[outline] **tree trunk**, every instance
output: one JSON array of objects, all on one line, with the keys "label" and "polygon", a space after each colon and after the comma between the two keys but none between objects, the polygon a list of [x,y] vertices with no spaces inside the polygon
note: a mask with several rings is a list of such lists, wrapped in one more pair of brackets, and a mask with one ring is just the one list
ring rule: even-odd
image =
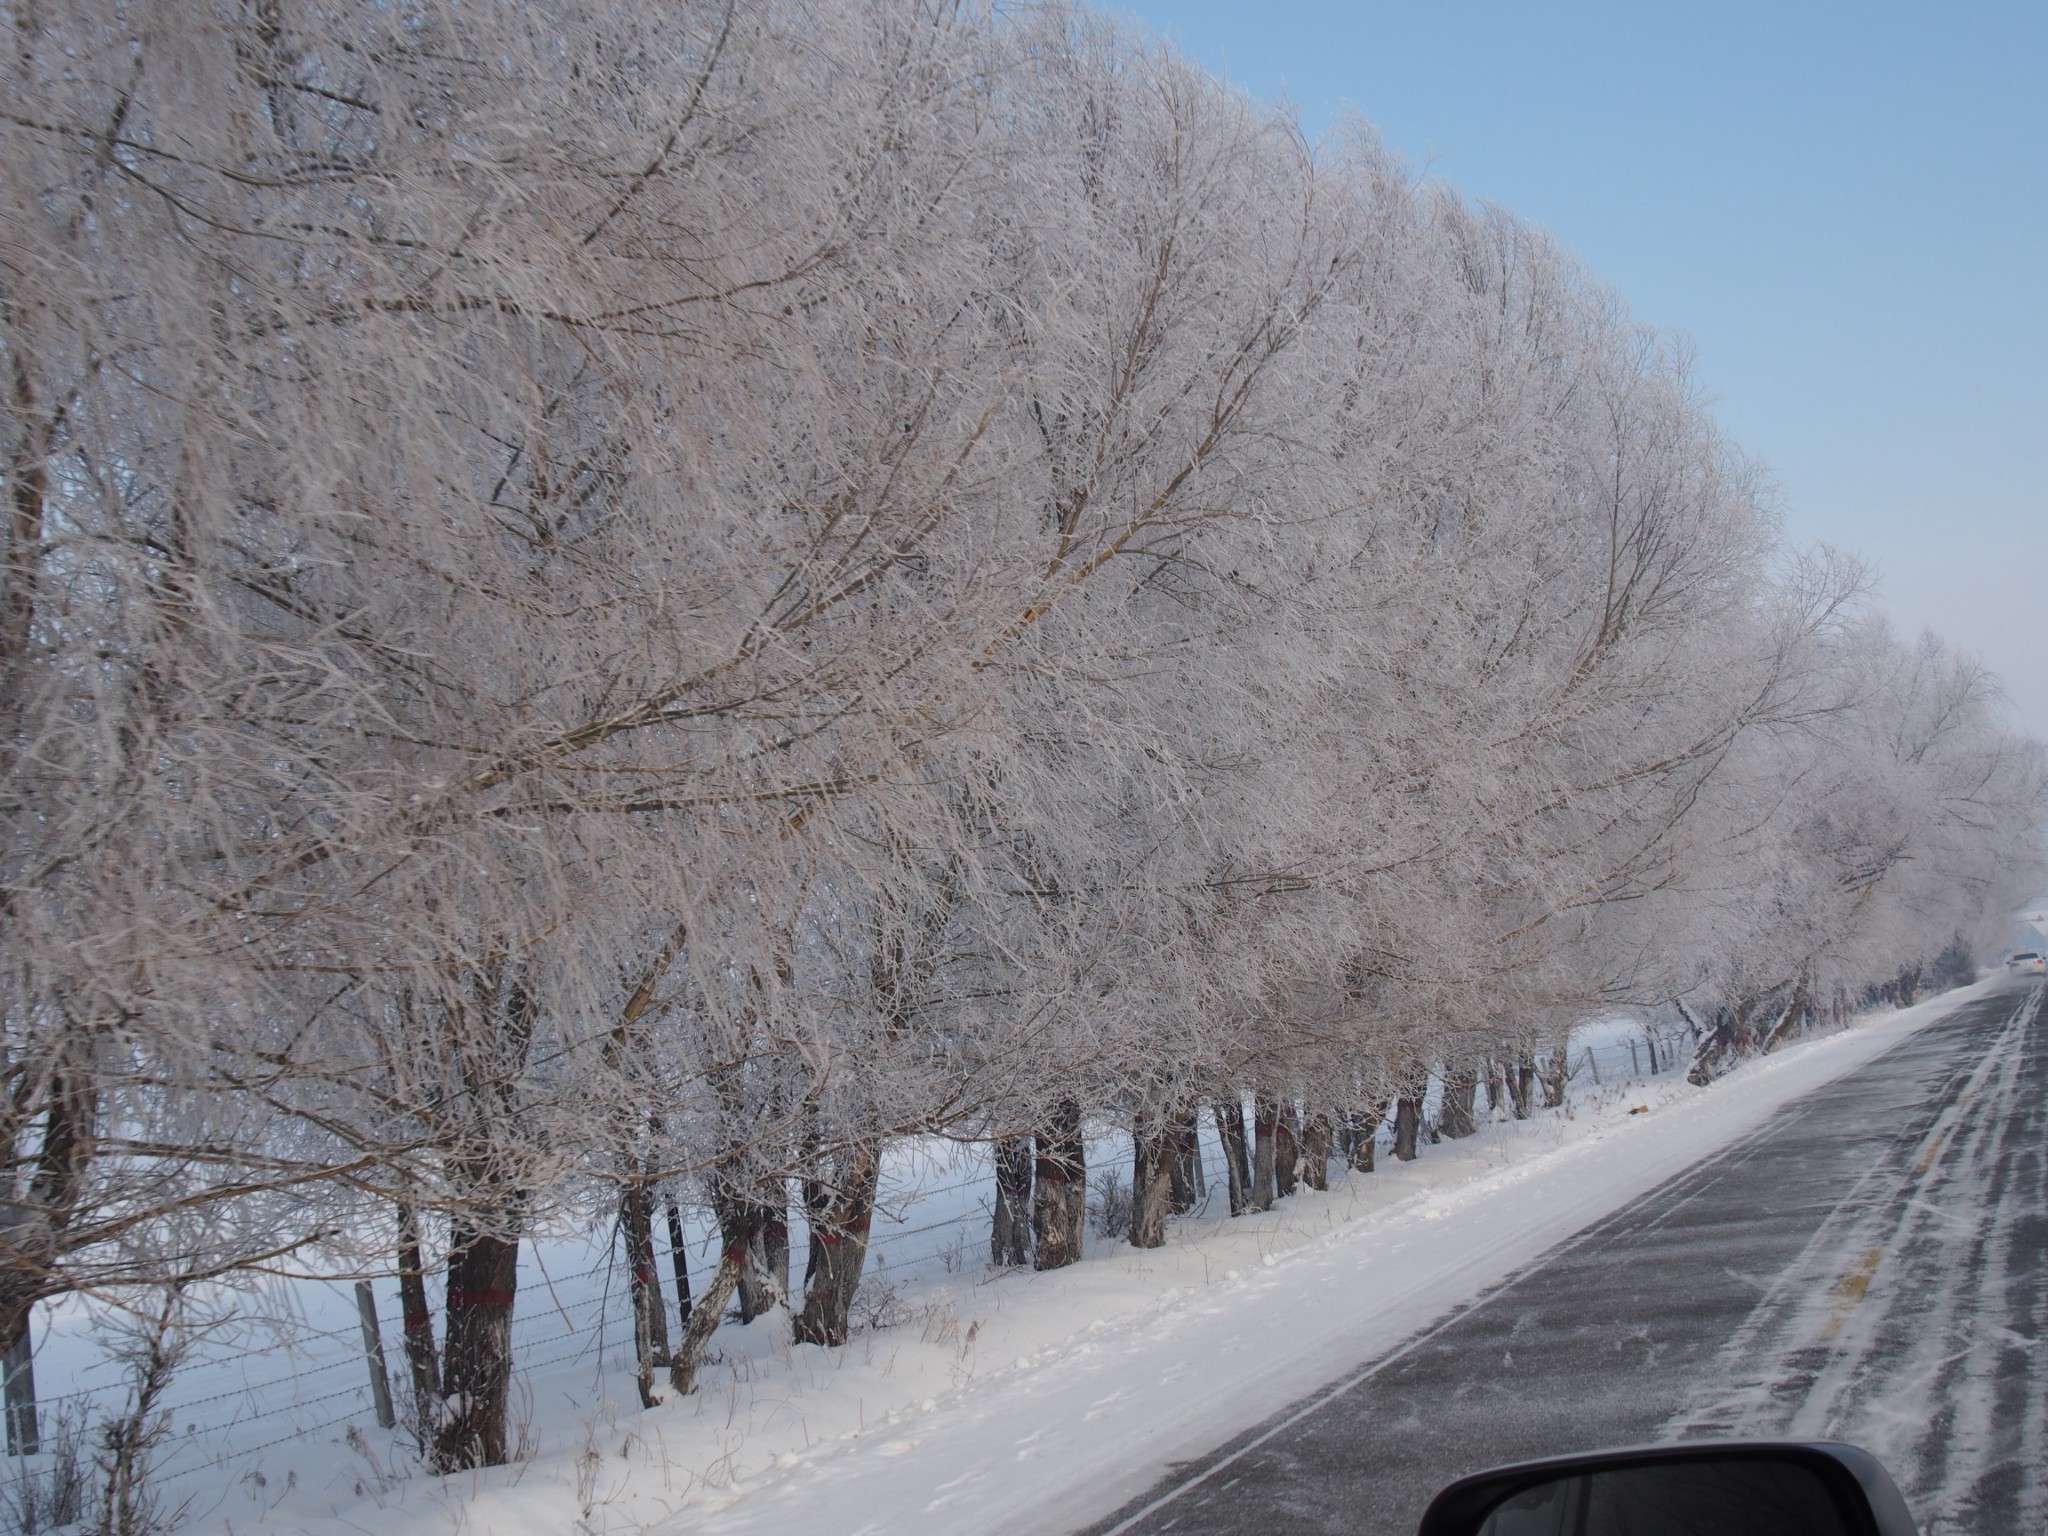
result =
[{"label": "tree trunk", "polygon": [[772,1205],[762,1228],[760,1259],[768,1290],[767,1310],[777,1305],[786,1304],[790,1294],[791,1248],[785,1188],[778,1179],[775,1191],[779,1199]]},{"label": "tree trunk", "polygon": [[1223,1150],[1227,1181],[1230,1213],[1233,1217],[1243,1214],[1250,1206],[1252,1179],[1242,1101],[1234,1093],[1214,1099],[1212,1108]]},{"label": "tree trunk", "polygon": [[651,1186],[635,1179],[622,1191],[619,1221],[626,1254],[631,1309],[634,1323],[636,1382],[643,1407],[653,1407],[660,1401],[654,1392],[655,1370],[671,1358],[665,1309],[656,1265],[652,1224],[654,1197]]},{"label": "tree trunk", "polygon": [[747,1245],[726,1245],[706,1291],[693,1307],[670,1367],[670,1385],[678,1395],[690,1395],[696,1391],[696,1378],[708,1341],[718,1325],[726,1305],[748,1260]]},{"label": "tree trunk", "polygon": [[1508,1064],[1506,1071],[1506,1084],[1512,1115],[1519,1120],[1528,1118],[1535,1089],[1535,1068],[1533,1062],[1523,1057]]},{"label": "tree trunk", "polygon": [[1083,1256],[1085,1233],[1085,1156],[1079,1104],[1065,1099],[1053,1109],[1051,1124],[1038,1135],[1034,1170],[1033,1211],[1033,1263],[1037,1270],[1050,1270],[1078,1262]]},{"label": "tree trunk", "polygon": [[1760,1048],[1765,1053],[1775,1051],[1789,1038],[1806,1028],[1808,1023],[1808,1004],[1806,988],[1803,981],[1796,986],[1790,999],[1777,1019],[1763,1037]]},{"label": "tree trunk", "polygon": [[[18,1351],[29,1336],[35,1302],[61,1288],[53,1284],[58,1238],[70,1225],[83,1199],[85,1176],[96,1154],[99,1095],[92,1069],[92,1036],[82,1029],[67,1036],[50,1068],[40,1107],[43,1128],[25,1203],[0,1202],[0,1338]],[[23,1361],[19,1372],[10,1372],[11,1393],[32,1392],[32,1361]],[[0,753],[11,745],[0,739]]]},{"label": "tree trunk", "polygon": [[847,1342],[851,1305],[861,1279],[879,1176],[880,1145],[863,1141],[831,1158],[829,1168],[813,1167],[803,1185],[809,1232],[804,1304],[794,1323],[795,1342],[839,1347]]},{"label": "tree trunk", "polygon": [[1397,1097],[1393,1151],[1398,1161],[1414,1161],[1417,1155],[1417,1142],[1420,1125],[1422,1100],[1419,1095],[1404,1095]]},{"label": "tree trunk", "polygon": [[1328,1170],[1334,1134],[1333,1124],[1327,1115],[1319,1111],[1306,1117],[1302,1142],[1302,1164],[1304,1181],[1310,1189],[1326,1191],[1329,1187]]},{"label": "tree trunk", "polygon": [[507,1416],[512,1357],[510,1332],[516,1288],[519,1239],[516,1226],[508,1233],[471,1231],[459,1223],[451,1238],[448,1274],[444,1401],[434,1440],[435,1469],[444,1472],[505,1464],[509,1457]]},{"label": "tree trunk", "polygon": [[1377,1130],[1384,1115],[1384,1106],[1376,1106],[1363,1112],[1353,1110],[1345,1112],[1350,1134],[1349,1165],[1354,1172],[1375,1172]]},{"label": "tree trunk", "polygon": [[1171,1183],[1170,1207],[1173,1215],[1184,1215],[1193,1210],[1206,1196],[1206,1179],[1199,1146],[1198,1103],[1190,1099],[1182,1107],[1176,1118]]},{"label": "tree trunk", "polygon": [[1471,1136],[1476,1131],[1475,1106],[1478,1078],[1469,1066],[1452,1067],[1447,1064],[1444,1068],[1442,1106],[1439,1119],[1440,1134],[1451,1139],[1460,1139]]},{"label": "tree trunk", "polygon": [[1724,1062],[1739,1053],[1746,1037],[1746,1011],[1741,1008],[1731,1009],[1717,1009],[1714,1027],[1698,1043],[1687,1073],[1687,1081],[1695,1086],[1706,1086],[1718,1076]]},{"label": "tree trunk", "polygon": [[479,976],[478,1006],[458,1005],[447,1012],[451,1043],[463,1048],[464,1082],[474,1105],[474,1122],[463,1131],[448,1166],[454,1186],[468,1195],[451,1216],[442,1372],[443,1399],[434,1434],[433,1464],[441,1472],[504,1464],[509,1458],[507,1415],[512,1364],[511,1326],[517,1283],[517,1263],[527,1191],[517,1175],[509,1128],[518,1118],[518,1077],[524,1068],[538,1014],[534,995],[502,961]]},{"label": "tree trunk", "polygon": [[1172,1190],[1172,1176],[1177,1146],[1177,1112],[1140,1107],[1133,1120],[1134,1151],[1131,1225],[1129,1239],[1133,1247],[1152,1248],[1163,1246]]},{"label": "tree trunk", "polygon": [[4,1372],[4,1405],[6,1450],[9,1455],[23,1457],[39,1455],[41,1448],[37,1395],[33,1365],[32,1313],[32,1308],[19,1312],[12,1337],[5,1340],[4,1356],[0,1356],[0,1372]]},{"label": "tree trunk", "polygon": [[991,1263],[998,1267],[1019,1267],[1026,1262],[1029,1246],[1032,1181],[1031,1145],[1028,1138],[1003,1138],[994,1143],[996,1189],[991,1232]]},{"label": "tree trunk", "polygon": [[1695,1045],[1703,1038],[1706,1032],[1700,1021],[1683,1000],[1673,998],[1673,1004],[1687,1028]]},{"label": "tree trunk", "polygon": [[688,1329],[692,1315],[692,1300],[684,1229],[680,1211],[676,1199],[670,1198],[666,1204],[667,1229],[671,1246],[672,1266],[679,1310],[679,1327]]},{"label": "tree trunk", "polygon": [[768,1180],[763,1187],[765,1198],[759,1199],[750,1262],[742,1272],[739,1284],[743,1320],[749,1321],[789,1302],[790,1244],[788,1222],[788,1190],[781,1178]]},{"label": "tree trunk", "polygon": [[441,1396],[440,1375],[431,1313],[428,1303],[417,1210],[409,1203],[398,1203],[398,1278],[402,1324],[402,1344],[412,1389],[419,1444],[423,1455],[430,1449],[440,1413]]},{"label": "tree trunk", "polygon": [[1296,1108],[1289,1100],[1280,1106],[1274,1133],[1276,1193],[1281,1197],[1291,1196],[1296,1190],[1300,1177],[1301,1149]]},{"label": "tree trunk", "polygon": [[[716,1179],[713,1188],[713,1208],[720,1227],[722,1249],[739,1249],[746,1257],[736,1281],[742,1323],[750,1323],[785,1300],[787,1293],[787,1207],[780,1210],[763,1193],[779,1194],[786,1202],[786,1191],[779,1180],[764,1181],[758,1188],[734,1180]],[[780,1226],[779,1242],[773,1233]]]},{"label": "tree trunk", "polygon": [[1276,1200],[1277,1177],[1276,1133],[1280,1120],[1280,1107],[1277,1101],[1260,1094],[1254,1094],[1254,1150],[1250,1208],[1259,1211],[1270,1210]]}]

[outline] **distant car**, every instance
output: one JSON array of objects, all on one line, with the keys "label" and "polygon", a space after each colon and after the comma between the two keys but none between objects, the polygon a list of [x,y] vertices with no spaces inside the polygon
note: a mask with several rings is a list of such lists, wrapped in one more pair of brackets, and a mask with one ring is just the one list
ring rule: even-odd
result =
[{"label": "distant car", "polygon": [[2040,952],[2015,952],[2006,962],[2009,968],[2018,973],[2039,975],[2048,974],[2048,961]]}]

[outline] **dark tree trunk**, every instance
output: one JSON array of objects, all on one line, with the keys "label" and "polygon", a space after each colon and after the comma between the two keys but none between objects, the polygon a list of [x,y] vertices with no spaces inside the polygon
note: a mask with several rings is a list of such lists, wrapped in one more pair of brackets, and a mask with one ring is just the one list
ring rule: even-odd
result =
[{"label": "dark tree trunk", "polygon": [[1332,1152],[1334,1129],[1330,1118],[1324,1113],[1316,1112],[1306,1117],[1302,1142],[1302,1164],[1304,1181],[1311,1190],[1328,1190],[1328,1167]]},{"label": "dark tree trunk", "polygon": [[463,1131],[448,1165],[453,1184],[468,1196],[451,1217],[442,1370],[442,1404],[434,1435],[433,1461],[440,1472],[504,1464],[509,1459],[508,1404],[512,1365],[511,1330],[526,1190],[517,1177],[512,1127],[518,1116],[518,1088],[537,1020],[536,999],[506,963],[498,963],[477,976],[477,1001],[450,1008],[447,1018],[452,1043],[462,1048],[465,1085],[475,1107],[473,1122]]},{"label": "dark tree trunk", "polygon": [[1079,1104],[1067,1099],[1054,1107],[1050,1125],[1038,1135],[1034,1167],[1033,1214],[1033,1264],[1039,1271],[1059,1268],[1079,1261],[1083,1256],[1085,1235],[1085,1156]]},{"label": "dark tree trunk", "polygon": [[1525,1059],[1519,1059],[1509,1064],[1506,1070],[1506,1082],[1509,1101],[1513,1115],[1517,1120],[1528,1118],[1535,1089],[1535,1069],[1533,1063]]},{"label": "dark tree trunk", "polygon": [[412,1388],[420,1448],[423,1453],[430,1449],[441,1403],[440,1374],[432,1319],[425,1286],[425,1273],[417,1210],[403,1201],[397,1205],[398,1235],[398,1277],[402,1325],[402,1344]]},{"label": "dark tree trunk", "polygon": [[1174,1129],[1174,1155],[1172,1164],[1170,1206],[1172,1214],[1184,1215],[1193,1210],[1206,1196],[1206,1179],[1199,1146],[1198,1104],[1191,1099],[1182,1106],[1176,1117]]},{"label": "dark tree trunk", "polygon": [[1687,1072],[1687,1081],[1696,1086],[1706,1086],[1718,1076],[1725,1062],[1741,1052],[1747,1033],[1746,1013],[1743,1009],[1723,1009],[1716,1010],[1715,1026],[1698,1044]]},{"label": "dark tree trunk", "polygon": [[1252,1178],[1242,1101],[1234,1094],[1214,1099],[1213,1112],[1222,1146],[1227,1178],[1230,1214],[1235,1217],[1250,1209]]},{"label": "dark tree trunk", "polygon": [[1376,1107],[1363,1111],[1346,1111],[1346,1118],[1349,1123],[1349,1166],[1356,1172],[1375,1172],[1377,1130],[1380,1122],[1384,1117],[1384,1107]]},{"label": "dark tree trunk", "polygon": [[1176,1114],[1143,1107],[1134,1116],[1133,1131],[1134,1155],[1130,1243],[1137,1248],[1163,1247],[1171,1197],[1172,1175],[1177,1146]]},{"label": "dark tree trunk", "polygon": [[1277,1197],[1277,1161],[1276,1142],[1281,1113],[1278,1101],[1261,1094],[1254,1094],[1254,1149],[1250,1208],[1260,1211],[1270,1210]]},{"label": "dark tree trunk", "polygon": [[813,1166],[803,1185],[809,1232],[804,1304],[794,1323],[795,1342],[839,1347],[847,1342],[851,1307],[863,1270],[879,1176],[880,1145],[864,1141],[830,1158],[828,1167]]},{"label": "dark tree trunk", "polygon": [[679,1310],[679,1326],[687,1331],[692,1317],[692,1300],[687,1258],[685,1233],[681,1215],[677,1202],[672,1198],[666,1202],[667,1229],[671,1247],[672,1267]]},{"label": "dark tree trunk", "polygon": [[654,1407],[659,1400],[654,1391],[655,1372],[670,1359],[666,1311],[656,1266],[652,1220],[654,1199],[652,1187],[641,1181],[629,1182],[621,1195],[620,1226],[626,1253],[630,1302],[634,1325],[636,1370],[636,1382],[643,1407]]},{"label": "dark tree trunk", "polygon": [[[20,1355],[32,1325],[32,1308],[38,1300],[60,1288],[53,1284],[58,1237],[67,1230],[79,1208],[97,1140],[98,1091],[92,1072],[92,1036],[81,1028],[64,1041],[48,1074],[48,1084],[40,1103],[42,1131],[24,1206],[0,1201],[0,1340],[8,1340],[10,1425],[39,1437],[33,1398],[32,1358]],[[0,740],[0,754],[9,744]]]},{"label": "dark tree trunk", "polygon": [[[92,1065],[94,1035],[75,1025],[51,1067],[41,1108],[41,1145],[26,1195],[35,1217],[13,1202],[19,1192],[16,1131],[37,1116],[26,1090],[10,1103],[8,1200],[0,1205],[0,1344],[4,1344],[4,1401],[7,1451],[22,1456],[40,1454],[40,1428],[33,1365],[32,1316],[35,1302],[51,1291],[56,1258],[50,1242],[68,1227],[78,1207],[95,1149],[98,1096]],[[18,759],[27,690],[22,674],[32,639],[47,526],[48,456],[55,420],[37,394],[23,355],[9,347],[13,364],[12,418],[20,432],[7,474],[11,504],[5,551],[0,562],[0,775],[10,774]]]},{"label": "dark tree trunk", "polygon": [[1400,1095],[1396,1103],[1393,1151],[1397,1160],[1405,1162],[1416,1160],[1422,1101],[1420,1096]]},{"label": "dark tree trunk", "polygon": [[516,1226],[508,1232],[480,1232],[458,1223],[452,1235],[448,1269],[444,1402],[434,1439],[435,1468],[443,1472],[506,1464],[509,1452],[507,1415],[512,1359],[510,1332],[516,1288],[519,1239]]},{"label": "dark tree trunk", "polygon": [[36,1456],[41,1450],[38,1405],[33,1363],[32,1312],[31,1308],[19,1312],[13,1336],[4,1340],[4,1357],[0,1357],[0,1372],[4,1372],[4,1408],[7,1454],[19,1457]]},{"label": "dark tree trunk", "polygon": [[991,1263],[998,1267],[1021,1266],[1026,1262],[1030,1245],[1030,1209],[1032,1190],[1032,1159],[1029,1138],[1003,1138],[994,1144],[996,1189],[991,1232]]},{"label": "dark tree trunk", "polygon": [[1447,1064],[1444,1070],[1442,1104],[1439,1120],[1440,1134],[1451,1139],[1461,1139],[1474,1134],[1476,1128],[1475,1103],[1478,1086],[1478,1076],[1469,1065],[1454,1068]]},{"label": "dark tree trunk", "polygon": [[1290,1101],[1279,1108],[1274,1134],[1276,1191],[1279,1197],[1292,1196],[1299,1182],[1301,1159],[1301,1147],[1295,1106]]}]

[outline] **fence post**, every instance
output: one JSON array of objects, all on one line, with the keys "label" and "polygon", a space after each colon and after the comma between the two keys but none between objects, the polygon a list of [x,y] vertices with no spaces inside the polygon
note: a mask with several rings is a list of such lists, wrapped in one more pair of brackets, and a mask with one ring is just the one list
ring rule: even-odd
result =
[{"label": "fence post", "polygon": [[358,1280],[355,1289],[377,1420],[381,1428],[391,1429],[396,1422],[388,1378],[386,1360],[372,1286],[367,1280]]},{"label": "fence post", "polygon": [[1598,1069],[1597,1060],[1593,1048],[1589,1045],[1586,1052],[1588,1064],[1595,1086],[1599,1086],[1601,1082]]},{"label": "fence post", "polygon": [[672,1254],[672,1264],[680,1317],[680,1329],[687,1330],[691,1321],[692,1298],[685,1244],[685,1233],[677,1201],[672,1197],[667,1200],[666,1215]]},{"label": "fence post", "polygon": [[1628,1041],[1631,1057],[1631,1070],[1632,1076],[1641,1077],[1640,1061],[1635,1042],[1631,1036]]}]

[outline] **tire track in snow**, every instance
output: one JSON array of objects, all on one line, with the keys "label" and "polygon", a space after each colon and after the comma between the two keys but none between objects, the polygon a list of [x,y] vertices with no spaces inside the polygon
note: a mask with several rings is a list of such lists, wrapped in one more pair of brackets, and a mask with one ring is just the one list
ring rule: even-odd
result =
[{"label": "tire track in snow", "polygon": [[[2018,1512],[2034,1508],[2045,1475],[2025,1448],[2037,1445],[2038,1375],[2030,1375],[2033,1300],[2023,1288],[1941,1271],[1942,1249],[1952,1265],[2024,1266],[2047,1246],[2025,1223],[2048,1224],[2038,1166],[2019,1158],[2046,1096],[2039,994],[1992,982],[1863,1058],[1856,1070],[1787,1096],[1701,1160],[1554,1246],[1438,1323],[1173,1474],[1087,1531],[1225,1536],[1266,1528],[1360,1536],[1405,1536],[1436,1487],[1482,1465],[1688,1434],[1783,1433],[1802,1415],[1899,1462],[1910,1501],[1931,1533],[2040,1531]],[[1990,1331],[2023,1340],[1995,1357],[2000,1399],[1984,1409],[1985,1361],[1959,1346]]]},{"label": "tire track in snow", "polygon": [[1728,1340],[1682,1407],[1665,1422],[1664,1438],[1748,1435],[1849,1439],[1885,1460],[1932,1536],[1948,1532],[2041,1531],[2048,1503],[2038,1469],[2048,1462],[2048,1379],[2037,1363],[2048,1292],[2043,1263],[2048,1236],[2048,1043],[2042,1040],[2043,987],[2035,986],[1986,1040],[1981,1056],[1931,1097],[1920,1136],[1892,1143],[1912,1155],[1877,1157]]}]

